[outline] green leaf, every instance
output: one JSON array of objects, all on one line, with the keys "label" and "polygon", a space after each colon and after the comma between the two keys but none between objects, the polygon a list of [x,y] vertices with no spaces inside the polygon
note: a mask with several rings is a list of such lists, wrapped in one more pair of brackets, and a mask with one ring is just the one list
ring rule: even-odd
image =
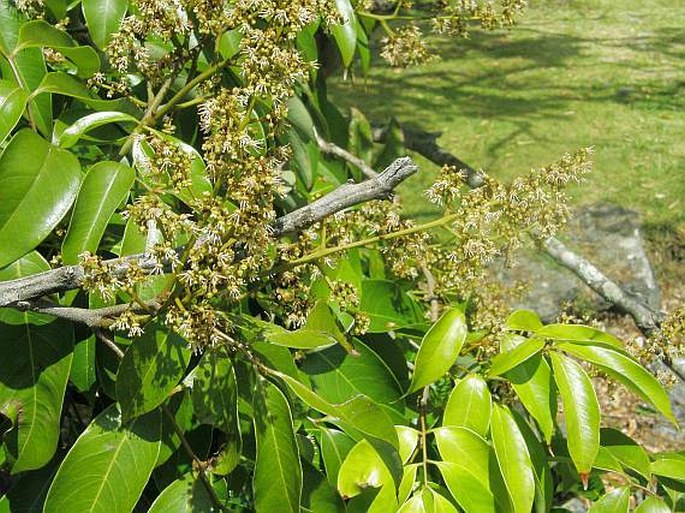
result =
[{"label": "green leaf", "polygon": [[210,496],[207,490],[199,478],[195,480],[191,474],[187,474],[184,478],[174,481],[161,492],[150,507],[147,513],[202,513],[213,511],[214,505]]},{"label": "green leaf", "polygon": [[302,509],[303,513],[345,513],[345,505],[341,498],[327,480],[325,475],[317,470],[309,464],[304,465],[302,503]]},{"label": "green leaf", "polygon": [[455,308],[447,311],[440,318],[430,329],[423,338],[415,360],[415,365],[411,383],[408,393],[413,392],[435,381],[441,377],[450,369],[460,352],[466,338],[467,332],[466,320],[463,312]]},{"label": "green leaf", "polygon": [[0,382],[0,412],[13,422],[14,427],[5,437],[6,448],[16,461],[11,469],[13,473],[40,468],[49,462],[55,451],[59,440],[62,405],[71,366],[74,338],[72,325],[64,321],[58,320],[39,326],[30,324],[18,325],[0,325]]},{"label": "green leaf", "polygon": [[363,280],[362,285],[362,295],[359,309],[370,317],[369,333],[387,332],[423,323],[421,307],[394,282],[383,280]]},{"label": "green leaf", "polygon": [[332,404],[300,382],[287,375],[272,370],[273,374],[284,380],[290,389],[308,406],[337,420],[346,431],[355,430],[376,443],[389,443],[393,448],[398,449],[399,445],[398,435],[389,416],[381,406],[364,395],[358,395],[349,400],[339,404]]},{"label": "green leaf", "polygon": [[628,513],[630,502],[630,489],[627,487],[620,487],[622,488],[617,488],[608,493],[596,502],[593,505],[589,511],[589,513]]},{"label": "green leaf", "polygon": [[532,464],[525,440],[509,410],[496,404],[493,411],[491,430],[492,441],[498,464],[511,500],[516,513],[530,513],[533,504],[535,495],[535,482]]},{"label": "green leaf", "polygon": [[671,513],[671,510],[661,498],[655,496],[651,496],[644,501],[635,509],[634,513]]},{"label": "green leaf", "polygon": [[127,10],[127,0],[82,0],[81,4],[84,17],[93,41],[100,49],[104,49],[110,41],[111,35],[119,30],[120,24]]},{"label": "green leaf", "polygon": [[484,482],[471,472],[465,462],[462,465],[450,462],[438,462],[436,464],[451,494],[466,513],[497,513],[501,511],[496,503],[488,482]]},{"label": "green leaf", "polygon": [[355,12],[350,0],[335,0],[337,8],[342,18],[343,24],[331,25],[331,32],[336,42],[341,55],[344,67],[348,68],[352,62],[357,42],[357,25]]},{"label": "green leaf", "polygon": [[109,111],[103,111],[90,114],[81,118],[67,128],[60,134],[56,143],[62,148],[69,148],[75,145],[78,141],[87,132],[97,127],[112,123],[138,123],[137,119],[129,114],[121,112]]},{"label": "green leaf", "polygon": [[[551,370],[547,361],[541,354],[537,354],[505,373],[505,377],[510,381],[517,395],[524,406],[537,422],[548,444],[551,442],[557,410],[557,397]],[[527,339],[516,334],[502,337],[502,346],[510,347],[524,343]]]},{"label": "green leaf", "polygon": [[25,109],[28,96],[26,91],[7,80],[0,80],[0,143],[2,143],[19,121]]},{"label": "green leaf", "polygon": [[419,431],[407,426],[395,426],[398,435],[399,443],[399,453],[403,464],[406,464],[409,460],[417,447],[420,435]]},{"label": "green leaf", "polygon": [[292,150],[294,168],[307,190],[311,190],[315,183],[318,175],[318,168],[320,157],[320,151],[316,143],[312,141],[303,141],[295,129],[289,131],[288,138],[287,138]]},{"label": "green leaf", "polygon": [[70,375],[70,380],[77,390],[83,393],[88,391],[97,380],[95,364],[96,340],[94,334],[87,338],[78,342],[74,348],[72,365]]},{"label": "green leaf", "polygon": [[355,441],[348,435],[342,431],[320,427],[321,437],[321,452],[328,480],[331,485],[337,487],[337,480],[340,467],[350,451],[355,445]]},{"label": "green leaf", "polygon": [[650,403],[672,422],[677,425],[677,421],[673,415],[668,394],[654,376],[630,356],[622,352],[609,347],[589,346],[579,345],[575,343],[557,343],[558,348],[574,356],[591,363]]},{"label": "green leaf", "polygon": [[[32,251],[4,268],[0,269],[0,281],[7,281],[51,270],[49,263],[36,251]],[[49,323],[53,321],[55,317],[47,315],[30,312],[24,312],[11,308],[0,308],[0,323],[16,325],[22,325],[28,323],[40,325]]]},{"label": "green leaf", "polygon": [[299,96],[294,96],[287,101],[288,113],[288,121],[301,135],[309,140],[314,140],[314,122],[305,105]]},{"label": "green leaf", "polygon": [[550,352],[555,379],[563,402],[567,432],[568,448],[572,460],[581,477],[588,475],[593,465],[599,449],[599,435],[600,413],[598,401],[591,381],[587,374],[578,363],[561,354]]},{"label": "green leaf", "polygon": [[339,470],[337,484],[338,492],[345,498],[350,498],[360,494],[367,488],[379,488],[387,484],[393,487],[393,477],[380,456],[367,440],[362,440],[355,445],[345,458]]},{"label": "green leaf", "polygon": [[533,431],[527,421],[515,410],[510,410],[525,441],[532,463],[535,481],[535,505],[534,509],[535,513],[545,513],[550,511],[554,497],[554,482],[550,467],[546,448]]},{"label": "green leaf", "polygon": [[625,352],[622,342],[611,335],[595,328],[583,325],[549,324],[539,329],[536,333],[538,337],[544,338],[557,341],[571,341],[580,344],[598,346],[612,347]]},{"label": "green leaf", "polygon": [[664,459],[659,459],[651,463],[651,472],[659,476],[685,482],[685,459],[663,458]]},{"label": "green leaf", "polygon": [[185,340],[174,333],[169,333],[153,324],[148,324],[145,329],[145,333],[132,341],[125,353],[117,372],[116,387],[117,398],[121,405],[122,416],[125,421],[153,410],[164,401],[183,376],[190,359],[190,351]]},{"label": "green leaf", "polygon": [[492,404],[491,396],[486,382],[479,376],[471,374],[460,381],[451,393],[446,406],[442,422],[443,426],[460,426],[469,428],[480,435],[485,436],[489,428]]},{"label": "green leaf", "polygon": [[602,428],[600,431],[600,441],[601,447],[605,449],[625,467],[633,470],[648,480],[651,478],[650,463],[650,459],[645,449],[625,434],[615,429],[609,428]]},{"label": "green leaf", "polygon": [[242,446],[238,415],[238,398],[237,385],[234,367],[229,358],[213,351],[207,351],[193,371],[192,394],[194,412],[200,422],[216,426],[226,434],[226,443],[222,452],[222,462],[225,470],[232,469],[238,464]]},{"label": "green leaf", "polygon": [[397,513],[457,513],[456,508],[444,497],[430,488],[425,488],[415,494],[411,499],[404,503]]},{"label": "green leaf", "polygon": [[521,364],[541,351],[545,345],[545,340],[538,338],[530,338],[517,345],[512,349],[507,351],[503,351],[493,358],[489,372],[489,376],[496,376],[501,375]]},{"label": "green leaf", "polygon": [[58,149],[30,130],[22,130],[13,137],[0,158],[0,269],[35,248],[52,230],[66,214],[77,194],[80,180],[80,167],[76,158],[69,152]]},{"label": "green leaf", "polygon": [[21,24],[26,21],[23,15],[15,8],[13,3],[8,0],[4,0],[0,2],[0,26],[2,26],[0,33],[0,52],[6,56],[11,54],[15,46]]},{"label": "green leaf", "polygon": [[44,512],[74,512],[131,513],[154,468],[160,447],[161,422],[160,412],[156,410],[129,423],[122,425],[120,413],[115,403],[105,410],[90,424],[73,445],[60,467],[47,495]]},{"label": "green leaf", "polygon": [[95,254],[110,219],[118,207],[127,196],[135,178],[135,174],[132,168],[124,164],[108,161],[103,161],[94,165],[88,170],[79,191],[73,211],[68,231],[62,245],[62,259],[65,264],[75,264],[79,262],[79,255],[86,251]]},{"label": "green leaf", "polygon": [[543,325],[539,317],[535,312],[527,310],[517,310],[510,315],[507,320],[506,323],[507,328],[511,330],[522,331],[533,333],[543,327]]},{"label": "green leaf", "polygon": [[337,340],[332,334],[326,331],[307,329],[305,328],[294,331],[289,331],[276,325],[271,325],[264,333],[265,339],[269,342],[280,346],[298,349],[322,349],[336,344]]},{"label": "green leaf", "polygon": [[49,47],[58,51],[79,68],[79,75],[86,77],[98,71],[100,67],[100,60],[94,49],[88,46],[80,46],[65,32],[42,20],[32,20],[22,25],[19,31],[15,52],[28,48],[37,48]]},{"label": "green leaf", "polygon": [[284,395],[276,386],[268,382],[264,382],[255,394],[253,404],[256,441],[256,455],[253,488],[255,496],[255,510],[262,512],[276,511],[286,513],[300,513],[300,501],[302,489],[302,468],[292,423],[290,408]]},{"label": "green leaf", "polygon": [[104,100],[94,96],[81,80],[74,76],[63,72],[50,72],[45,75],[32,95],[36,96],[47,93],[57,94],[78,99],[81,102],[97,111],[119,111],[135,115],[139,114],[139,109],[132,104],[128,99],[124,98],[109,100]]},{"label": "green leaf", "polygon": [[398,404],[393,404],[402,396],[400,386],[395,377],[384,362],[375,352],[359,341],[355,341],[355,348],[359,354],[355,356],[351,355],[338,345],[324,350],[307,354],[301,366],[302,371],[310,377],[313,389],[323,398],[333,403],[342,403],[357,395],[364,395],[382,405],[391,405],[397,409]]}]

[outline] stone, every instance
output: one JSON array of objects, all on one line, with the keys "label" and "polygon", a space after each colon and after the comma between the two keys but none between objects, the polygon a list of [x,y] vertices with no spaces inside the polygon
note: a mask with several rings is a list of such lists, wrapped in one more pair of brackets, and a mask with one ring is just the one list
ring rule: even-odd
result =
[{"label": "stone", "polygon": [[[617,205],[598,204],[585,206],[576,211],[569,221],[567,228],[561,236],[569,248],[590,261],[628,292],[641,298],[656,309],[660,308],[660,291],[647,255],[640,229],[638,213]],[[611,309],[612,306],[586,286],[571,271],[555,263],[552,258],[543,253],[531,251],[521,254],[513,267],[506,269],[502,263],[496,264],[495,271],[505,284],[523,281],[529,284],[529,292],[514,307],[534,310],[547,322],[553,321],[570,301],[580,311],[585,309],[599,311]]]}]

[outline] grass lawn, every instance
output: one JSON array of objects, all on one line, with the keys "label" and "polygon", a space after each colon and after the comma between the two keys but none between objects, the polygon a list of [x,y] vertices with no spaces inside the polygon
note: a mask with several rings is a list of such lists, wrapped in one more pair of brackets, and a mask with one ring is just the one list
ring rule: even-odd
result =
[{"label": "grass lawn", "polygon": [[[443,133],[438,142],[463,160],[505,179],[556,159],[560,154],[584,146],[595,146],[595,170],[587,183],[573,191],[575,202],[613,202],[639,211],[648,230],[685,232],[685,0],[591,0],[577,1],[548,0],[533,1],[517,28],[511,31],[473,32],[471,40],[430,39],[442,58],[437,62],[404,70],[391,69],[378,59],[366,80],[340,81],[332,85],[332,94],[345,105],[356,105],[374,121],[382,122],[394,116],[404,123]],[[408,214],[420,217],[431,211],[426,201],[418,201],[416,195],[431,182],[438,168],[420,159],[421,172],[402,189]]]}]

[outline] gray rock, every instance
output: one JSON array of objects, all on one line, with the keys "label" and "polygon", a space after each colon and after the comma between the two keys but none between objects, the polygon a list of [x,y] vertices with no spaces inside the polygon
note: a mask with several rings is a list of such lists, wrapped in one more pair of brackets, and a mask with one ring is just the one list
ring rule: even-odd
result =
[{"label": "gray rock", "polygon": [[[644,247],[637,213],[619,206],[602,204],[583,207],[571,218],[563,236],[568,239],[567,245],[579,254],[590,261],[629,292],[640,297],[655,308],[660,308],[660,291]],[[496,265],[495,271],[505,284],[523,281],[529,283],[529,293],[515,307],[535,310],[547,322],[555,319],[566,303],[571,302],[580,309],[605,310],[612,306],[578,280],[574,274],[554,262],[548,255],[532,252],[520,255],[513,268],[506,268],[500,263]]]}]

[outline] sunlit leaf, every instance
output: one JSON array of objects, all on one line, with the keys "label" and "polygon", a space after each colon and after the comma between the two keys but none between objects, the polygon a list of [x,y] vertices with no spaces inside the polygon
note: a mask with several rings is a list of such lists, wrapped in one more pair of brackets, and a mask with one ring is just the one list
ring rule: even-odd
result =
[{"label": "sunlit leaf", "polygon": [[413,392],[435,381],[444,375],[451,367],[459,354],[466,338],[467,332],[466,320],[463,312],[455,308],[447,311],[441,317],[430,329],[423,338],[415,362],[415,367],[409,392]]},{"label": "sunlit leaf", "polygon": [[598,401],[590,378],[580,365],[571,359],[561,354],[551,352],[550,355],[553,366],[554,376],[563,402],[565,419],[567,429],[568,449],[572,460],[581,476],[589,474],[599,450],[599,435],[600,413]]},{"label": "sunlit leaf", "polygon": [[264,512],[275,511],[286,513],[300,513],[300,502],[302,490],[302,468],[292,423],[292,417],[288,403],[282,392],[274,385],[264,381],[254,396],[253,406],[256,441],[256,456],[253,483],[255,498],[255,510]]},{"label": "sunlit leaf", "polygon": [[71,153],[58,149],[30,130],[21,130],[10,141],[0,158],[0,268],[14,261],[34,248],[46,237],[65,215],[76,197],[80,181],[80,166],[77,159]]},{"label": "sunlit leaf", "polygon": [[458,383],[451,393],[446,406],[442,422],[443,426],[460,426],[470,428],[483,437],[487,434],[490,422],[492,399],[486,382],[480,377],[476,375],[468,375]]},{"label": "sunlit leaf", "polygon": [[154,468],[160,447],[161,422],[160,412],[156,410],[122,425],[120,413],[115,403],[101,413],[79,437],[60,466],[48,493],[44,511],[54,512],[131,513]]}]

